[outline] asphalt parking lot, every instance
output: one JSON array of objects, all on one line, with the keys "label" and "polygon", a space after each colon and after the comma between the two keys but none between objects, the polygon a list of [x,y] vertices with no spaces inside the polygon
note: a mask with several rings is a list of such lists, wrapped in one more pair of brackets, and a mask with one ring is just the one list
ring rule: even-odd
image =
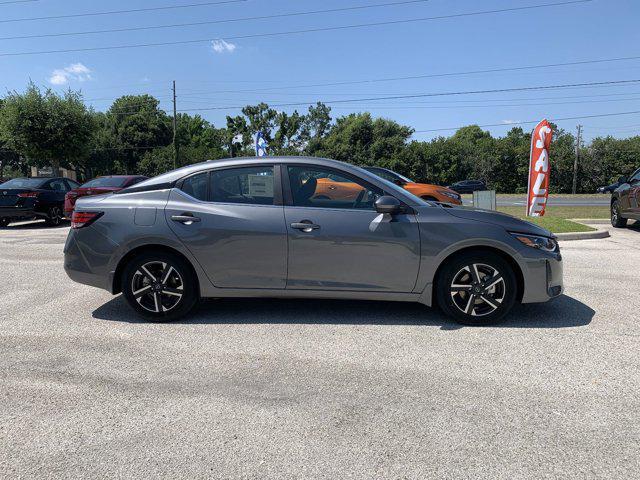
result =
[{"label": "asphalt parking lot", "polygon": [[549,304],[519,307],[505,324],[485,328],[460,327],[421,305],[348,301],[224,300],[206,302],[191,318],[175,324],[148,324],[135,317],[121,298],[71,282],[62,271],[62,248],[68,229],[29,224],[0,231],[0,477],[73,477],[348,478],[633,478],[640,469],[640,228],[613,231],[610,239],[564,242],[566,295]]}]

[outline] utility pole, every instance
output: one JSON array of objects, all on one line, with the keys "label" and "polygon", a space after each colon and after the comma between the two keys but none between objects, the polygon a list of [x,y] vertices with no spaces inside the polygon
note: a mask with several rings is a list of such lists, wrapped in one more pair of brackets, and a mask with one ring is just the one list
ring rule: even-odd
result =
[{"label": "utility pole", "polygon": [[176,83],[174,79],[172,88],[173,94],[173,137],[174,159],[174,164],[173,166],[176,170],[178,162],[178,156],[177,133],[177,114],[176,91]]},{"label": "utility pole", "polygon": [[576,195],[577,187],[577,179],[579,159],[581,142],[582,125],[577,125],[577,133],[575,154],[574,163],[573,174],[572,193]]}]

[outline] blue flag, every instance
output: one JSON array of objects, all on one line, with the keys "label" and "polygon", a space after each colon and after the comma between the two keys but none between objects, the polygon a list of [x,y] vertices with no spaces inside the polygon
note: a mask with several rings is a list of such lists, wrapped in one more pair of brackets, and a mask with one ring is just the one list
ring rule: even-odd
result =
[{"label": "blue flag", "polygon": [[256,136],[256,142],[255,146],[256,152],[256,156],[261,157],[267,156],[267,151],[268,145],[262,133],[263,132],[258,132]]}]

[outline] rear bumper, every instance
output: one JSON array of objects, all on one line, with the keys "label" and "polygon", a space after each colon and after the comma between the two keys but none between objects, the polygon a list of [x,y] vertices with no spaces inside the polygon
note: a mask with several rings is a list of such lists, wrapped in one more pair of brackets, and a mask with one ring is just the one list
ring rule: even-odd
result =
[{"label": "rear bumper", "polygon": [[78,230],[70,229],[64,248],[64,269],[68,276],[75,282],[107,290],[112,291],[111,279],[109,265],[117,245],[98,233],[91,226]]}]

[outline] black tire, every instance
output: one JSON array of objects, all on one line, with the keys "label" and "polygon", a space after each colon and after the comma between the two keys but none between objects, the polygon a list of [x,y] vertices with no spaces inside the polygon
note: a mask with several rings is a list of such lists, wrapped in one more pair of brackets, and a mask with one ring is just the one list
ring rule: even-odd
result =
[{"label": "black tire", "polygon": [[[439,306],[444,313],[463,324],[476,326],[496,323],[500,320],[512,309],[517,297],[517,283],[514,271],[507,261],[497,254],[490,252],[466,252],[458,255],[447,261],[439,273],[436,283],[436,295]],[[476,282],[476,276],[481,280]]]},{"label": "black tire", "polygon": [[179,256],[163,252],[154,253],[149,252],[138,255],[129,261],[122,273],[122,291],[130,306],[140,315],[152,321],[159,322],[166,322],[178,319],[188,314],[199,300],[199,290],[197,278],[189,264]]},{"label": "black tire", "polygon": [[618,228],[623,228],[627,226],[628,220],[620,215],[620,205],[618,200],[614,200],[611,205],[611,223],[613,227]]},{"label": "black tire", "polygon": [[4,218],[0,218],[0,228],[2,228],[7,227],[10,223],[10,218],[6,217],[2,217]]},{"label": "black tire", "polygon": [[48,209],[46,220],[45,218],[45,223],[50,226],[58,226],[62,223],[63,219],[63,213],[60,207],[55,206]]}]

